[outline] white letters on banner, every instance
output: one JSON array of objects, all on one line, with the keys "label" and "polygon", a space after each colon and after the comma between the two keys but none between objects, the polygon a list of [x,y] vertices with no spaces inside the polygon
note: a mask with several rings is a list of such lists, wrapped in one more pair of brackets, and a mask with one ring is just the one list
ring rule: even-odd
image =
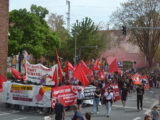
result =
[{"label": "white letters on banner", "polygon": [[52,66],[54,67],[48,68],[46,67],[41,64],[30,64],[27,60],[26,62],[26,81],[30,81],[36,83],[44,85],[54,85],[54,82],[52,80],[53,74],[55,70],[55,68],[56,66],[58,70],[58,66],[56,65]]}]

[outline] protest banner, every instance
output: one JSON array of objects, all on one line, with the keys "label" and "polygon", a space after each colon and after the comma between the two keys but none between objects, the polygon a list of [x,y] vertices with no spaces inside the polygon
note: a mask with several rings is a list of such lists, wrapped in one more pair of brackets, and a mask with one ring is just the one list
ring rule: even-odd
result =
[{"label": "protest banner", "polygon": [[52,96],[52,101],[51,105],[52,103],[52,108],[54,108],[55,104],[55,100],[58,98],[60,100],[60,104],[61,102],[64,106],[68,106],[73,105],[77,103],[77,94],[78,90],[77,86],[65,85],[67,86],[56,87],[52,89],[52,94],[51,92]]},{"label": "protest banner", "polygon": [[56,84],[52,81],[53,74],[55,70],[55,67],[57,67],[57,65],[53,66],[54,67],[48,68],[46,67],[41,64],[30,64],[27,60],[26,62],[26,66],[25,64],[26,68],[26,81],[30,81],[36,83],[46,85],[52,85]]},{"label": "protest banner", "polygon": [[93,105],[93,101],[95,93],[96,87],[94,86],[89,86],[84,88],[83,87],[84,98],[83,103]]},{"label": "protest banner", "polygon": [[2,100],[4,103],[8,103],[12,104],[28,106],[41,107],[51,107],[50,97],[51,95],[51,87],[48,87],[40,85],[28,85],[16,83],[6,82],[5,83],[4,81],[3,86]]}]

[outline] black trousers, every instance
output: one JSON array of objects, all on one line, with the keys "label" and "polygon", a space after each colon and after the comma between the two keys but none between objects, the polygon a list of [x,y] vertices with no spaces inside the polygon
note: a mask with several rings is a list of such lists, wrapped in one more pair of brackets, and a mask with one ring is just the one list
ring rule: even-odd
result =
[{"label": "black trousers", "polygon": [[142,111],[143,105],[143,95],[137,95],[137,107],[138,111],[140,107]]}]

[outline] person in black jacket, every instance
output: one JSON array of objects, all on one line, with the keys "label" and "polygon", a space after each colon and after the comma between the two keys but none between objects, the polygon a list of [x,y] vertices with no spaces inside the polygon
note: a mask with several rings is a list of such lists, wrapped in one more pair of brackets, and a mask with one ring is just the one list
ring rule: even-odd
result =
[{"label": "person in black jacket", "polygon": [[59,99],[56,99],[55,109],[54,110],[55,116],[55,120],[65,120],[65,110],[63,104],[61,104]]},{"label": "person in black jacket", "polygon": [[143,101],[144,89],[143,85],[139,85],[136,90],[137,92],[137,109],[139,113],[139,111],[140,106],[142,111],[143,109]]}]

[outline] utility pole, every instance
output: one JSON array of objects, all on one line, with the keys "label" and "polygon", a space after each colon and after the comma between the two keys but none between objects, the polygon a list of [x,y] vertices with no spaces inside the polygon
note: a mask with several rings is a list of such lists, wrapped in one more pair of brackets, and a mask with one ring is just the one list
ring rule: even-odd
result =
[{"label": "utility pole", "polygon": [[70,33],[70,1],[68,0],[66,0],[66,3],[68,7],[67,14],[66,12],[67,16],[67,28]]}]

